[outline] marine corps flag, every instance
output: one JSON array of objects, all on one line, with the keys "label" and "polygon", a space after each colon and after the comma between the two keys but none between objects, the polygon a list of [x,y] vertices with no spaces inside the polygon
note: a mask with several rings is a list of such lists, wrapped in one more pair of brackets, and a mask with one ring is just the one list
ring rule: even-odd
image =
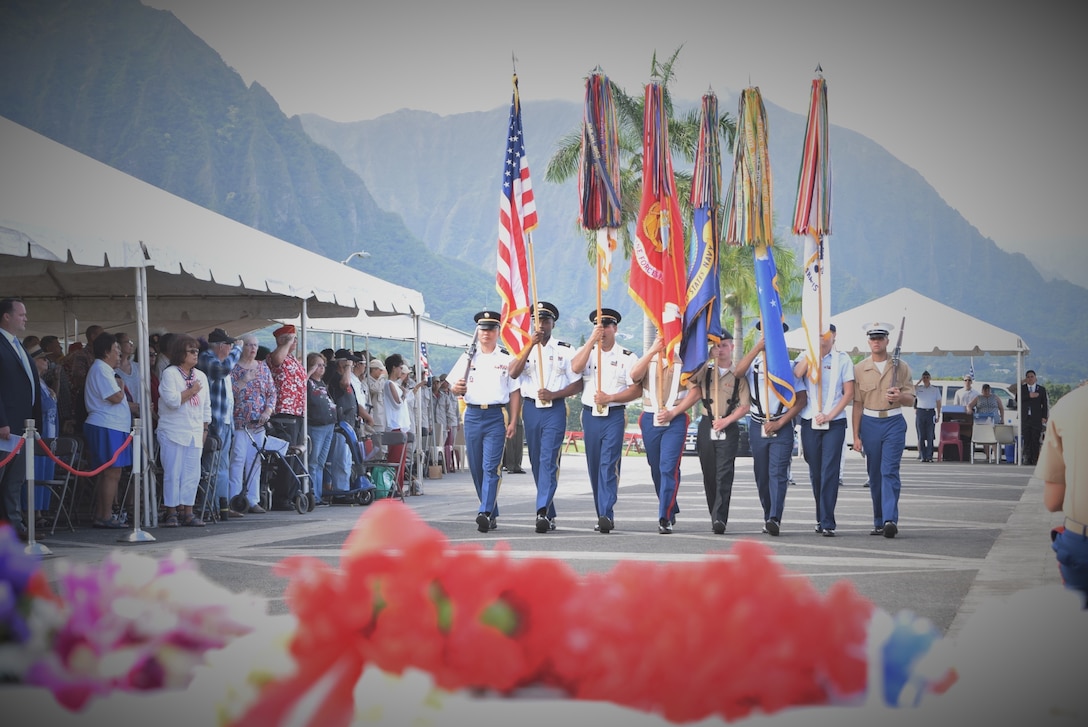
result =
[{"label": "marine corps flag", "polygon": [[501,339],[506,346],[515,356],[531,337],[532,325],[528,248],[531,243],[530,233],[537,225],[538,221],[524,142],[516,73],[513,77],[513,93],[501,186],[496,285],[502,301]]},{"label": "marine corps flag", "polygon": [[661,84],[651,83],[646,86],[644,125],[643,169],[643,191],[633,252],[629,286],[630,294],[654,323],[665,344],[665,361],[671,363],[683,333],[683,317],[686,306],[686,267],[684,247],[683,224],[676,192]]},{"label": "marine corps flag", "polygon": [[793,387],[792,367],[785,341],[782,311],[772,250],[773,238],[772,187],[765,109],[758,88],[750,87],[742,92],[739,106],[733,177],[726,202],[728,210],[726,238],[729,243],[754,247],[754,267],[765,348],[765,368],[770,389],[761,396],[768,403],[772,394],[785,406],[793,406],[796,394]]},{"label": "marine corps flag", "polygon": [[681,351],[683,366],[682,382],[686,384],[691,375],[702,368],[706,361],[708,343],[717,343],[722,336],[720,298],[719,261],[721,170],[717,97],[712,93],[703,96],[700,130],[692,178],[691,203],[693,210],[692,257],[687,276],[687,305],[684,316],[684,329]]}]

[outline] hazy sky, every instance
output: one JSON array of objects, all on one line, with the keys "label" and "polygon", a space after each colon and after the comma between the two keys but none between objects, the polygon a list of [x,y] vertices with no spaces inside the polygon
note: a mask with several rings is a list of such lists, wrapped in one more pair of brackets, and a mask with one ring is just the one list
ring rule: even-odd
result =
[{"label": "hazy sky", "polygon": [[[1088,201],[1088,147],[1079,128],[1085,124],[1088,52],[1071,2],[998,3],[988,2],[801,2],[701,0],[614,0],[607,2],[556,0],[433,0],[143,0],[153,7],[169,9],[249,82],[256,81],[269,90],[287,114],[314,113],[339,121],[369,119],[406,107],[445,115],[509,105],[512,52],[516,55],[522,100],[583,99],[585,75],[598,65],[628,92],[637,93],[648,80],[651,52],[666,56],[683,44],[672,89],[675,98],[697,100],[710,86],[735,111],[735,92],[749,85],[759,86],[766,101],[805,114],[814,68],[820,62],[828,83],[830,122],[864,134],[919,171],[947,202],[1004,250],[1053,252],[1079,240],[1080,251],[1088,242],[1085,226],[1076,214]],[[531,119],[526,118],[530,160],[541,165],[551,150],[532,149]]]}]

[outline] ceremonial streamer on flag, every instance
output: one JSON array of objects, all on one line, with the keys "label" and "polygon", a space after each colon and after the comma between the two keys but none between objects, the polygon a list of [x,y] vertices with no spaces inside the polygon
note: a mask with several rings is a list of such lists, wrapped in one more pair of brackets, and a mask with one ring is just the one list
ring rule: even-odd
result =
[{"label": "ceremonial streamer on flag", "polygon": [[703,96],[700,130],[693,172],[691,203],[693,209],[692,256],[687,276],[687,304],[684,315],[684,330],[680,353],[683,366],[682,383],[686,384],[691,375],[702,369],[706,362],[708,343],[718,343],[722,337],[720,298],[719,260],[721,169],[717,97],[712,93]]},{"label": "ceremonial streamer on flag", "polygon": [[619,140],[618,125],[610,82],[603,73],[595,72],[587,76],[586,85],[582,140],[579,169],[580,223],[584,229],[596,231],[596,241],[598,276],[598,291],[607,289],[613,254],[616,248],[622,212],[618,193],[620,186]]},{"label": "ceremonial streamer on flag", "polygon": [[501,188],[496,285],[502,301],[501,319],[501,339],[515,356],[528,341],[532,330],[530,283],[528,257],[528,248],[531,243],[530,233],[538,224],[537,215],[525,147],[518,90],[517,74],[513,75],[513,93]]},{"label": "ceremonial streamer on flag", "polygon": [[[727,210],[726,241],[732,244],[743,244],[754,248],[754,267],[760,311],[761,327],[765,345],[765,379],[776,398],[785,406],[792,406],[796,396],[793,385],[792,367],[785,341],[782,310],[772,249],[773,239],[772,184],[765,109],[758,88],[750,87],[742,92],[739,105],[733,176],[726,200]],[[768,402],[770,393],[763,399]]]},{"label": "ceremonial streamer on flag", "polygon": [[675,186],[662,86],[656,82],[646,85],[645,97],[642,196],[631,262],[629,293],[655,325],[664,342],[666,363],[672,363],[683,333],[683,317],[686,306],[686,265],[682,220]]},{"label": "ceremonial streamer on flag", "polygon": [[802,325],[805,336],[809,380],[813,383],[819,409],[823,408],[822,395],[820,338],[830,334],[830,262],[827,238],[831,233],[831,172],[828,148],[828,131],[826,81],[820,77],[813,80],[802,158],[798,177],[797,196],[792,228],[795,235],[803,236],[804,269],[802,295]]}]

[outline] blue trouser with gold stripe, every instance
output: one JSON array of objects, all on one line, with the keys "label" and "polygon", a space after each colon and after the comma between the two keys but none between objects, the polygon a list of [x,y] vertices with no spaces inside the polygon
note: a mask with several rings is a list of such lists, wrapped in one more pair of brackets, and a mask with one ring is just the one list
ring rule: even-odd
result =
[{"label": "blue trouser with gold stripe", "polygon": [[900,467],[907,428],[906,421],[902,415],[883,418],[862,415],[859,434],[865,458],[873,507],[873,517],[874,527],[879,528],[887,521],[898,523],[898,502],[901,488]]},{"label": "blue trouser with gold stripe", "polygon": [[531,467],[537,491],[536,504],[537,511],[545,510],[546,517],[554,519],[556,514],[553,500],[556,492],[559,464],[566,431],[566,411],[565,400],[554,400],[550,407],[537,408],[535,399],[524,397],[522,410],[525,438],[527,444]]},{"label": "blue trouser with gold stripe", "polygon": [[466,451],[469,468],[480,502],[480,512],[489,514],[493,517],[497,517],[499,513],[497,499],[501,476],[502,459],[506,439],[505,430],[504,407],[500,404],[494,404],[485,409],[472,405],[465,406],[464,419]]},{"label": "blue trouser with gold stripe", "polygon": [[658,519],[671,519],[679,510],[676,500],[680,473],[680,465],[689,419],[687,415],[673,418],[666,426],[655,426],[654,421],[655,415],[649,412],[642,412],[639,421],[643,442],[655,490],[659,500]]},{"label": "blue trouser with gold stripe", "polygon": [[624,440],[625,420],[625,407],[621,406],[610,407],[607,416],[593,416],[591,407],[583,405],[581,419],[588,472],[597,514],[614,520],[614,507],[618,497],[618,485]]}]

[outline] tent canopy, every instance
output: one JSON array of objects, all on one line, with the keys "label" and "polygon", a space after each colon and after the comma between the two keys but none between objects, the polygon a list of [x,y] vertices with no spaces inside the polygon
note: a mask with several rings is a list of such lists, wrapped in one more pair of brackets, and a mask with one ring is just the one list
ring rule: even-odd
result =
[{"label": "tent canopy", "polygon": [[[864,326],[877,321],[892,324],[895,328],[890,335],[891,347],[897,339],[899,327],[905,315],[906,319],[901,354],[976,356],[986,354],[1002,356],[1020,356],[1029,353],[1029,347],[1018,335],[968,315],[906,287],[847,311],[832,314],[831,321],[836,327],[836,348],[851,355],[868,355],[869,349]],[[805,348],[804,330],[796,329],[786,333],[787,346],[793,349]]]},{"label": "tent canopy", "polygon": [[[417,341],[416,323],[417,317],[409,315],[375,315],[371,313],[361,312],[354,318],[308,318],[307,329],[315,332],[332,333],[395,341]],[[418,318],[419,326],[419,341],[429,345],[456,348],[466,348],[471,344],[473,335],[423,316]],[[298,319],[283,321],[298,324]]]},{"label": "tent canopy", "polygon": [[356,316],[361,310],[391,314],[422,314],[425,309],[420,292],[392,284],[256,230],[166,192],[0,117],[0,134],[5,148],[5,169],[0,182],[0,295],[24,298],[30,315],[28,331],[58,333],[70,318],[112,329],[135,326],[136,267],[146,267],[149,326],[179,332],[205,333],[216,326],[237,333],[261,328],[278,319],[299,316],[305,300],[309,315],[325,317]]}]

